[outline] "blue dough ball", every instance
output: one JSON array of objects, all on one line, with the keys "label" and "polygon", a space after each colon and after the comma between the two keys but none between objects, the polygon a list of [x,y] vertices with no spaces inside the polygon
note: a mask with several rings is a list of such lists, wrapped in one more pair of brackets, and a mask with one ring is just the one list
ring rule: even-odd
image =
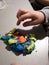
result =
[{"label": "blue dough ball", "polygon": [[18,42],[15,43],[17,44],[10,45],[11,50],[18,51],[19,52],[23,51],[24,47]]},{"label": "blue dough ball", "polygon": [[8,36],[2,36],[1,39],[6,40],[10,39],[12,37]]},{"label": "blue dough ball", "polygon": [[31,40],[30,39],[28,40],[23,44],[22,44],[24,48],[24,49],[29,45],[31,44]]},{"label": "blue dough ball", "polygon": [[16,50],[23,51],[24,49],[24,47],[20,44],[19,45],[18,44],[16,48],[18,49]]}]

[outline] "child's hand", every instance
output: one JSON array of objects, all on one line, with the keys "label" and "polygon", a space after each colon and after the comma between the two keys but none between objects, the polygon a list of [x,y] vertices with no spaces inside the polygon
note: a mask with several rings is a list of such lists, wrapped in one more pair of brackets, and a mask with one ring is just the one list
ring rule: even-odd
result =
[{"label": "child's hand", "polygon": [[40,24],[44,21],[44,14],[42,12],[38,11],[31,10],[33,11],[27,10],[22,10],[24,9],[20,10],[17,12],[17,19],[18,17],[17,25],[18,25],[23,21],[27,19],[31,19],[32,20],[27,22],[27,21],[22,25],[27,26]]},{"label": "child's hand", "polygon": [[13,63],[10,65],[19,65],[21,64]]}]

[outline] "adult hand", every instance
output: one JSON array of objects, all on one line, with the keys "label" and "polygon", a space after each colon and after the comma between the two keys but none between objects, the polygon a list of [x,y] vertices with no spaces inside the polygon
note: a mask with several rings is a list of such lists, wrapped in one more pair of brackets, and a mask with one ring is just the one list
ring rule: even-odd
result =
[{"label": "adult hand", "polygon": [[17,20],[17,25],[18,25],[22,22],[27,19],[31,19],[31,21],[27,21],[22,25],[27,26],[28,26],[40,24],[44,21],[44,14],[42,12],[33,10],[31,11],[32,10],[27,10],[21,9],[19,10],[18,10],[17,14],[18,22]]}]

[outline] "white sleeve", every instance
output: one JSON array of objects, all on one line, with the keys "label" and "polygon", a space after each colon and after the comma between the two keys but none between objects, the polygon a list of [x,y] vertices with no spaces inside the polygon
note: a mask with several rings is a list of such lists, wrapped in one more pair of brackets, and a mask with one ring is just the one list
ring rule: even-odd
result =
[{"label": "white sleeve", "polygon": [[49,25],[49,6],[47,6],[45,7],[41,10],[40,11],[44,13],[45,17],[45,23],[43,23]]}]

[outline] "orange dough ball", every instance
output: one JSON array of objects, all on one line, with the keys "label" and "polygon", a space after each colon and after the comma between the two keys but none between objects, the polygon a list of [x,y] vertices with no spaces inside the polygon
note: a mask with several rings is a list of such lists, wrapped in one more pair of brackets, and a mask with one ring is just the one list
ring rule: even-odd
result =
[{"label": "orange dough ball", "polygon": [[24,43],[26,40],[24,36],[20,36],[19,41],[20,43]]}]

